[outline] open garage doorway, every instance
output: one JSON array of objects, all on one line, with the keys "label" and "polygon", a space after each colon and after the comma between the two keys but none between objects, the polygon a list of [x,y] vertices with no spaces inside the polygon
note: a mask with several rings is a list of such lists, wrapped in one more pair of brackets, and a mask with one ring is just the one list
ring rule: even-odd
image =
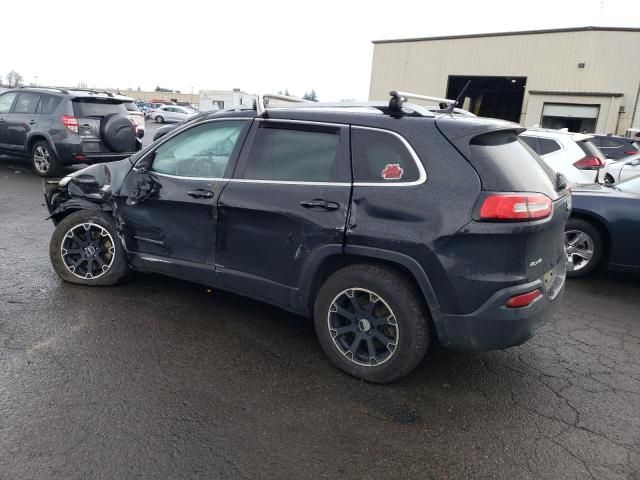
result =
[{"label": "open garage doorway", "polygon": [[464,108],[479,116],[502,119],[519,123],[526,84],[526,77],[484,76],[467,76],[449,75],[446,98],[455,99],[467,82],[471,82],[465,94],[464,104],[461,102]]}]

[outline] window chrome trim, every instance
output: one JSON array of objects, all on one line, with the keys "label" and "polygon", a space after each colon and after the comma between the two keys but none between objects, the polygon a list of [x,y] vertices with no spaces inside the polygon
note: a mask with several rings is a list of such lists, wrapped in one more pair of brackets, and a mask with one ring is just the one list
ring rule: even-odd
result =
[{"label": "window chrome trim", "polygon": [[[400,140],[412,157],[419,172],[419,178],[411,182],[391,182],[387,183],[379,182],[319,182],[249,179],[245,179],[218,177],[194,177],[173,175],[150,170],[149,173],[160,176],[176,179],[185,179],[201,181],[224,181],[236,183],[242,183],[319,186],[353,187],[402,187],[419,185],[426,182],[427,176],[423,165],[413,148],[403,136],[393,131],[379,128],[351,125],[352,129],[375,131],[392,135]],[[301,124],[317,125],[335,127],[349,127],[348,123],[342,124],[313,121],[297,120],[242,117],[211,119],[198,123],[194,126],[212,122],[225,121],[247,121]],[[136,165],[167,141],[176,136],[170,134],[168,138],[162,139],[156,148],[148,152],[136,162]]]},{"label": "window chrome trim", "polygon": [[378,186],[385,187],[402,187],[419,185],[425,183],[427,178],[427,174],[421,161],[414,149],[404,137],[396,132],[389,130],[379,128],[359,126],[352,126],[352,129],[354,129],[379,132],[389,134],[398,138],[407,150],[413,159],[419,172],[419,177],[416,181],[404,182],[383,181],[379,182],[354,182],[352,185],[360,187]]}]

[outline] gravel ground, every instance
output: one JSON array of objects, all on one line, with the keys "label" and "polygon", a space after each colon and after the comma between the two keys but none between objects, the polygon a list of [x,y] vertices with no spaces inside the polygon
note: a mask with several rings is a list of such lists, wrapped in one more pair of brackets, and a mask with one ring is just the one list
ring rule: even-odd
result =
[{"label": "gravel ground", "polygon": [[[84,288],[61,283],[48,262],[48,243],[53,229],[44,206],[40,180],[20,161],[0,158],[0,479],[228,478],[293,478],[540,479],[640,479],[640,282],[637,277],[602,273],[586,280],[569,281],[562,308],[554,320],[525,345],[504,351],[477,354],[432,350],[416,372],[394,386],[375,386],[355,380],[332,368],[319,349],[311,322],[276,308],[186,282],[149,275],[138,275],[128,284],[111,288]],[[149,122],[147,140],[155,126]]]}]

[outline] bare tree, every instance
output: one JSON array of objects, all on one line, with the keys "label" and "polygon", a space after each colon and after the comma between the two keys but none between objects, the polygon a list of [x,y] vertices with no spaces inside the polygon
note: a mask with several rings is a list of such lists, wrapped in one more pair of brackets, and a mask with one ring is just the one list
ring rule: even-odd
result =
[{"label": "bare tree", "polygon": [[6,75],[7,84],[10,88],[14,88],[22,85],[23,83],[23,76],[14,70],[13,70]]}]

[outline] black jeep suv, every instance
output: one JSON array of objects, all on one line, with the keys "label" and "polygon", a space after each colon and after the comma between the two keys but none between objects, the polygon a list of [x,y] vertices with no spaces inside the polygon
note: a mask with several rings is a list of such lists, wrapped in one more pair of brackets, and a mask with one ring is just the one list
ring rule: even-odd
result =
[{"label": "black jeep suv", "polygon": [[127,160],[92,166],[57,181],[45,182],[45,199],[56,227],[49,249],[54,270],[64,281],[84,285],[111,285],[126,278],[131,270],[161,273],[252,297],[313,318],[320,343],[333,364],[352,375],[374,382],[391,382],[413,370],[436,339],[445,347],[474,350],[502,349],[525,342],[552,316],[560,300],[565,278],[564,226],[570,212],[570,194],[518,135],[522,127],[507,122],[431,110],[408,104],[399,108],[393,103],[369,103],[348,108],[323,105],[214,113],[175,130]]},{"label": "black jeep suv", "polygon": [[123,159],[140,150],[142,143],[137,137],[135,124],[130,118],[125,105],[133,99],[113,94],[89,90],[37,87],[25,87],[4,92],[0,96],[0,153],[30,158],[37,173],[44,177],[59,176],[62,166],[81,163],[92,163]]}]

